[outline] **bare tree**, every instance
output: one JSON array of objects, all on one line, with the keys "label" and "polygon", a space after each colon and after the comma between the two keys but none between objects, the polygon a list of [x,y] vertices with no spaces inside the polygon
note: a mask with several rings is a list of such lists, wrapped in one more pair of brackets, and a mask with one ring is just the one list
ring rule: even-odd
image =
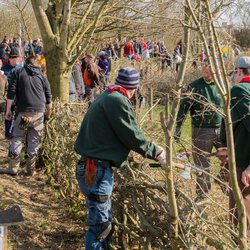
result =
[{"label": "bare tree", "polygon": [[[36,24],[35,17],[33,13],[32,8],[30,1],[31,0],[8,0],[1,2],[0,6],[1,18],[0,17],[1,28],[2,32],[0,33],[10,36],[17,36],[19,32],[19,25],[20,21],[23,24],[25,33],[23,34],[25,39],[29,40],[28,39],[27,31],[29,32],[29,36],[32,37],[40,37],[40,32],[38,27]],[[7,23],[9,24],[7,25],[3,25]]]},{"label": "bare tree", "polygon": [[[45,51],[45,55],[47,62],[47,68],[48,77],[52,85],[52,90],[54,97],[59,97],[62,101],[67,101],[68,85],[71,69],[77,58],[82,52],[87,50],[96,33],[103,33],[105,30],[107,33],[118,32],[124,36],[128,37],[134,32],[135,28],[140,32],[145,33],[147,25],[154,27],[160,27],[159,32],[166,26],[166,22],[159,24],[161,19],[168,20],[172,25],[172,18],[167,17],[166,13],[162,15],[167,8],[167,2],[163,6],[161,14],[159,16],[159,6],[152,0],[145,3],[138,1],[130,2],[132,1],[110,0],[101,1],[93,0],[85,2],[77,0],[67,0],[58,2],[49,0],[48,5],[44,6],[44,3],[40,0],[31,0],[32,5],[34,10],[41,33],[44,44]],[[72,54],[76,54],[73,60]],[[82,49],[78,50],[80,44]],[[170,0],[168,3],[174,2]],[[96,48],[96,44],[92,44]]]},{"label": "bare tree", "polygon": [[52,86],[52,91],[54,98],[59,97],[62,101],[67,102],[68,98],[68,86],[70,77],[71,69],[76,59],[72,59],[72,55],[76,52],[78,56],[82,51],[78,51],[78,46],[83,43],[83,48],[86,49],[105,11],[107,11],[107,4],[110,0],[106,0],[102,2],[92,0],[82,4],[81,6],[83,13],[78,19],[79,20],[76,26],[76,29],[73,34],[70,32],[70,28],[72,20],[73,12],[78,6],[79,2],[75,0],[55,1],[50,0],[47,5],[47,9],[45,10],[43,2],[40,0],[31,0],[31,1],[37,20],[41,33],[44,45],[47,68],[47,74]]},{"label": "bare tree", "polygon": [[[23,0],[25,1],[18,0],[14,0],[10,2],[18,11],[20,15],[21,23],[23,26],[28,39],[29,43],[32,44],[32,42],[29,29],[27,22],[29,18],[28,16],[27,18],[27,10],[26,10],[29,3],[29,0]],[[35,54],[34,51],[33,46],[31,46],[31,51],[33,55]]]}]

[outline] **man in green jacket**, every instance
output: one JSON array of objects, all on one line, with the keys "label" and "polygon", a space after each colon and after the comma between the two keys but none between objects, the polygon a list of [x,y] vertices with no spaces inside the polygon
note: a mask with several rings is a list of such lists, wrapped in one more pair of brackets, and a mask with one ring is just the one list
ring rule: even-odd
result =
[{"label": "man in green jacket", "polygon": [[112,167],[121,167],[125,165],[130,149],[148,158],[156,160],[164,167],[165,163],[166,154],[164,150],[146,139],[143,133],[138,126],[135,117],[135,113],[130,101],[139,85],[139,74],[137,70],[131,67],[128,67],[120,69],[114,85],[108,87],[108,89],[95,100],[87,112],[82,123],[75,145],[76,152],[82,156],[77,166],[76,175],[81,192],[85,195],[88,209],[88,223],[89,229],[85,237],[85,250],[94,250],[109,249],[108,240],[112,227],[111,200],[114,179]]},{"label": "man in green jacket", "polygon": [[[248,224],[248,239],[250,239],[250,170],[250,57],[245,56],[238,59],[235,65],[234,80],[235,84],[231,90],[231,113],[233,125],[234,142],[234,146],[236,161],[236,167],[238,182],[238,184],[242,192],[243,199],[247,216]],[[221,165],[224,166],[227,162],[228,158],[227,153],[226,133],[225,132],[224,126],[222,126],[221,137],[221,141],[223,147],[218,149],[217,154],[221,161]],[[235,208],[235,204],[234,197],[232,191],[229,194],[229,203],[231,214],[231,218],[236,225],[237,223],[237,212]]]},{"label": "man in green jacket", "polygon": [[[192,152],[195,165],[208,173],[210,172],[210,163],[207,156],[211,153],[214,146],[217,148],[219,145],[219,135],[222,118],[219,111],[221,109],[222,101],[216,86],[213,82],[209,67],[206,63],[202,67],[202,72],[203,76],[190,84],[187,88],[187,92],[183,99],[182,99],[177,117],[177,121],[175,134],[175,138],[178,143],[180,140],[181,129],[188,112],[190,112],[192,127]],[[197,186],[196,184],[197,201],[205,199],[211,189],[210,174],[206,174],[199,172],[201,173],[197,173]]]}]

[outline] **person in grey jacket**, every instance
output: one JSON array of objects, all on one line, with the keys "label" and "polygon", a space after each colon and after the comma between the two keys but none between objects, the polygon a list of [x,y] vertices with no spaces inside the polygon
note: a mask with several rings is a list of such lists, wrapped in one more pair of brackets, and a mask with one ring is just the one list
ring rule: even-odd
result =
[{"label": "person in grey jacket", "polygon": [[82,99],[85,93],[85,88],[83,80],[82,67],[81,61],[79,59],[75,64],[73,68],[72,74],[75,82],[77,93],[78,99]]},{"label": "person in grey jacket", "polygon": [[73,67],[71,76],[70,80],[69,91],[69,102],[73,102],[82,100],[85,93],[85,89],[84,85],[82,72],[81,68],[82,68],[80,60],[77,60]]}]

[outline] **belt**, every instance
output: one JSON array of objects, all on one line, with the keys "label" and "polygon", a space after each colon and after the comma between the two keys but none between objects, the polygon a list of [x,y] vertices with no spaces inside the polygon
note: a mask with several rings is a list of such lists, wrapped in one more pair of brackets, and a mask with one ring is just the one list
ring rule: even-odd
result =
[{"label": "belt", "polygon": [[102,167],[106,168],[107,167],[111,167],[112,165],[109,161],[96,159],[91,158],[84,156],[82,156],[78,162],[79,165],[85,164],[87,160],[93,160],[96,166],[98,167]]}]

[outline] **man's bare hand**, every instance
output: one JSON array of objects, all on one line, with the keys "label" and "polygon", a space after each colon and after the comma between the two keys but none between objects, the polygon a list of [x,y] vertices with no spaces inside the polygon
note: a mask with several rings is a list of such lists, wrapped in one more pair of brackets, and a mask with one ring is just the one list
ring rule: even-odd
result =
[{"label": "man's bare hand", "polygon": [[52,112],[52,103],[48,104],[46,104],[45,119],[48,120],[50,119]]},{"label": "man's bare hand", "polygon": [[7,110],[5,114],[5,119],[8,120],[12,120],[12,114],[11,110]]},{"label": "man's bare hand", "polygon": [[242,177],[241,179],[242,183],[246,186],[244,187],[249,187],[250,185],[250,165],[242,172]]}]

